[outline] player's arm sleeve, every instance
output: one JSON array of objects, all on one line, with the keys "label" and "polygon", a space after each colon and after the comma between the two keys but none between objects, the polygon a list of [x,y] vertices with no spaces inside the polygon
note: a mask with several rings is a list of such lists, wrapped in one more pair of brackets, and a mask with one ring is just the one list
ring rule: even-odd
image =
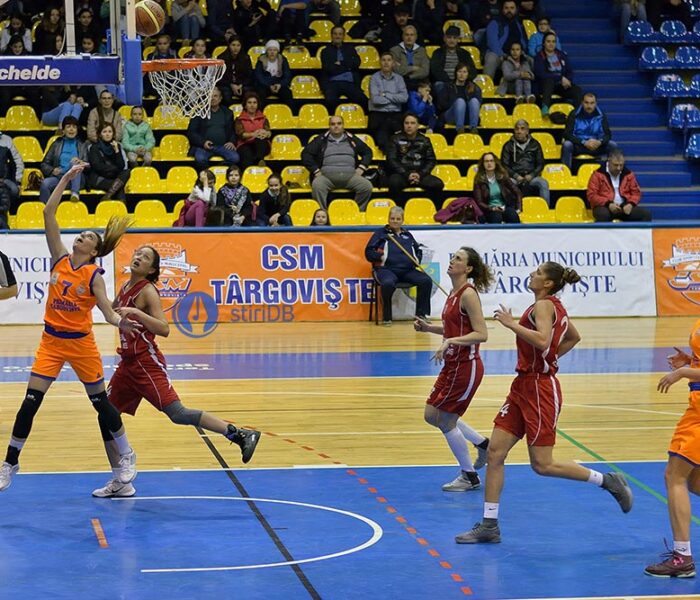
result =
[{"label": "player's arm sleeve", "polygon": [[12,270],[9,259],[5,254],[0,251],[0,287],[10,287],[16,285],[16,279]]}]

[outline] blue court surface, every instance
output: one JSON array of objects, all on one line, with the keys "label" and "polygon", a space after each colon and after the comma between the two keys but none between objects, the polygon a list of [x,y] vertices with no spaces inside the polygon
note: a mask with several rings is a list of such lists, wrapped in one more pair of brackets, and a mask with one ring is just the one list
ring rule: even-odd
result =
[{"label": "blue court surface", "polygon": [[501,509],[502,544],[466,547],[454,543],[454,535],[471,527],[481,517],[482,491],[452,494],[440,492],[440,486],[456,474],[452,467],[398,467],[142,472],[136,481],[137,495],[132,499],[108,500],[91,498],[90,491],[106,481],[105,473],[20,475],[0,498],[0,598],[169,598],[313,598],[336,599],[363,598],[552,598],[671,595],[684,596],[700,593],[700,579],[659,580],[643,575],[642,568],[660,554],[668,528],[663,493],[663,463],[653,463],[621,463],[617,466],[632,477],[636,501],[633,512],[625,516],[609,494],[591,485],[537,477],[527,466],[508,465]]}]

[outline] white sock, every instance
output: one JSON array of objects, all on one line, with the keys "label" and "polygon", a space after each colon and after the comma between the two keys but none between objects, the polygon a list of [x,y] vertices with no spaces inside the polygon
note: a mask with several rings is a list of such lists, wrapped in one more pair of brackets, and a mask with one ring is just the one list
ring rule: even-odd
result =
[{"label": "white sock", "polygon": [[691,541],[674,541],[674,551],[684,556],[692,556],[691,549]]},{"label": "white sock", "polygon": [[21,451],[23,447],[26,441],[27,440],[19,440],[13,437],[10,438],[9,446],[13,447]]},{"label": "white sock", "polygon": [[473,465],[465,438],[457,428],[455,428],[444,434],[448,444],[453,454],[457,460],[460,466],[463,471],[474,471]]},{"label": "white sock", "polygon": [[459,418],[456,425],[459,430],[464,437],[475,446],[483,442],[486,438],[468,425]]},{"label": "white sock", "polygon": [[117,445],[120,456],[129,453],[131,450],[127,437],[126,432],[120,436],[118,436],[112,432],[113,438]]},{"label": "white sock", "polygon": [[499,503],[495,503],[485,502],[484,507],[483,518],[498,519],[499,513]]},{"label": "white sock", "polygon": [[590,470],[589,476],[587,482],[595,485],[601,487],[603,483],[603,474],[599,472],[594,470]]},{"label": "white sock", "polygon": [[113,479],[118,479],[118,477],[121,471],[121,469],[117,468],[112,468]]}]

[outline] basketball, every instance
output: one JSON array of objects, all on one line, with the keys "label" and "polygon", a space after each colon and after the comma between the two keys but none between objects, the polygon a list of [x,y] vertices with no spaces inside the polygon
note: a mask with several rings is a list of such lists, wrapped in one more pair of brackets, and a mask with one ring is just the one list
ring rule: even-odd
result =
[{"label": "basketball", "polygon": [[136,30],[138,34],[144,37],[148,37],[153,36],[159,33],[165,24],[166,17],[163,9],[155,0],[142,0],[135,5],[135,12]]}]

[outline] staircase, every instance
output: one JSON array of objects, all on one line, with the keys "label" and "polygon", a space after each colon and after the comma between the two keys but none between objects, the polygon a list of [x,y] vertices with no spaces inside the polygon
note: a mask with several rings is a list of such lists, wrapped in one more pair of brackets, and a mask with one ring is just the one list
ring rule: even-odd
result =
[{"label": "staircase", "polygon": [[622,46],[617,40],[618,26],[610,17],[611,4],[610,0],[558,0],[551,3],[552,27],[560,37],[563,49],[569,54],[574,71],[574,82],[585,90],[594,92],[598,98],[598,104],[607,115],[613,138],[625,153],[627,166],[635,173],[643,192],[642,205],[652,211],[654,220],[700,219],[700,170],[683,158],[682,136],[666,128],[666,103],[655,101],[651,96],[655,78],[638,70],[638,49]]}]

